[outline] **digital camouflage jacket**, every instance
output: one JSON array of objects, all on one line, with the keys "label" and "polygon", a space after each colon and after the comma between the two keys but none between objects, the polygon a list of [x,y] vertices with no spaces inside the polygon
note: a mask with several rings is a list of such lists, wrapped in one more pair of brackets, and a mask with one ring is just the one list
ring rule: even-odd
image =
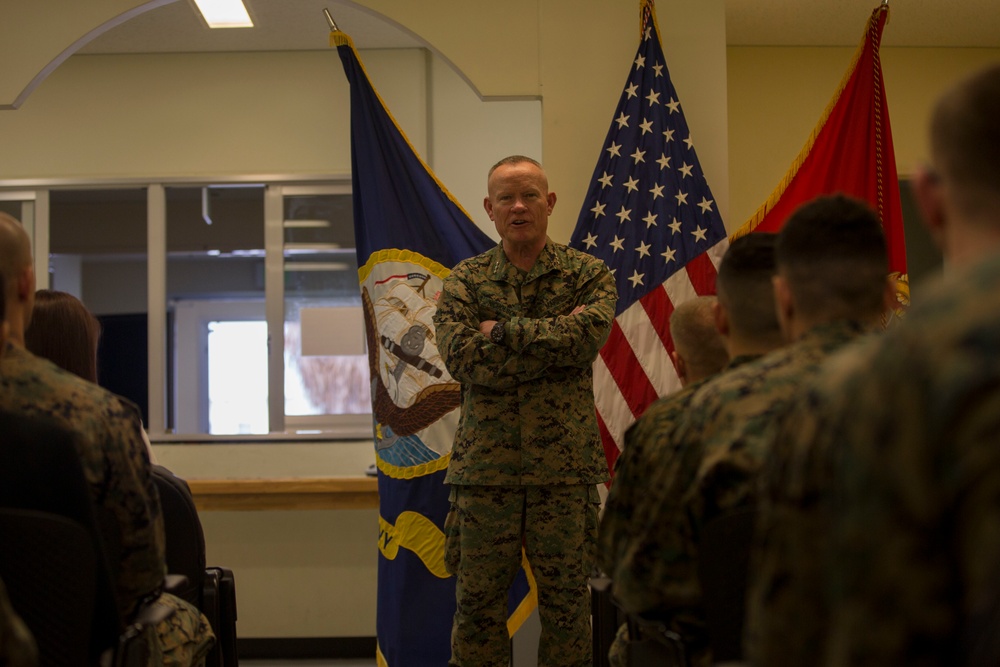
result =
[{"label": "digital camouflage jacket", "polygon": [[[451,484],[502,485],[589,484],[608,480],[607,466],[598,431],[594,402],[592,363],[608,337],[615,314],[617,294],[613,277],[602,260],[548,240],[533,268],[526,273],[509,262],[500,245],[480,255],[460,262],[444,282],[434,320],[439,351],[451,376],[462,384],[462,410],[446,481]],[[497,320],[504,323],[504,343],[496,345],[479,331],[480,321]],[[579,305],[587,306],[582,313],[569,315]]]}]

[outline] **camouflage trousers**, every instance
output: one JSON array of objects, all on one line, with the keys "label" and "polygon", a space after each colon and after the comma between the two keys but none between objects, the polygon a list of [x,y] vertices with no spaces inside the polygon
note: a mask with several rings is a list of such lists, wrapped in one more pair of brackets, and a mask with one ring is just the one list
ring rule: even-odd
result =
[{"label": "camouflage trousers", "polygon": [[541,632],[538,653],[538,667],[570,666],[589,667],[592,663],[591,614],[588,581],[594,567],[599,499],[594,485],[558,485],[549,486],[452,486],[451,509],[446,522],[446,568],[456,576],[456,610],[452,631],[452,656],[449,664],[458,667],[508,667],[510,659],[510,641],[506,623],[509,588],[522,563],[522,544],[536,584]]},{"label": "camouflage trousers", "polygon": [[173,615],[158,624],[150,635],[149,643],[150,665],[169,667],[201,667],[215,642],[215,636],[206,617],[199,610],[189,603],[171,594],[163,593],[153,604],[166,606],[174,610]]}]

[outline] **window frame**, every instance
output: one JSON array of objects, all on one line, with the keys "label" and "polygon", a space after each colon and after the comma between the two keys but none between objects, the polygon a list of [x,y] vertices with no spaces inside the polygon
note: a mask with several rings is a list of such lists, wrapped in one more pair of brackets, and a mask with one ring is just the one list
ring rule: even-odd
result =
[{"label": "window frame", "polygon": [[[284,210],[284,195],[351,194],[351,177],[326,175],[309,178],[275,175],[263,177],[249,176],[214,178],[209,181],[185,179],[126,179],[101,181],[61,179],[0,184],[0,200],[22,201],[22,220],[32,240],[35,261],[36,289],[48,288],[50,283],[49,192],[55,190],[145,188],[147,205],[147,311],[148,331],[147,350],[149,367],[148,384],[148,433],[153,441],[178,442],[296,440],[300,439],[347,440],[371,439],[373,418],[370,414],[348,415],[288,416],[284,415]],[[166,191],[167,186],[203,187],[221,185],[264,186],[265,262],[264,318],[268,323],[268,380],[269,434],[255,436],[207,435],[207,350],[196,350],[194,360],[198,370],[198,421],[206,426],[205,430],[167,429],[167,366],[172,363],[177,374],[185,363],[179,347],[174,350],[174,359],[168,359],[167,322],[167,232]],[[207,337],[207,322],[247,318],[210,315],[199,314]],[[176,388],[181,385],[180,376],[175,374],[173,401],[180,400]]]}]

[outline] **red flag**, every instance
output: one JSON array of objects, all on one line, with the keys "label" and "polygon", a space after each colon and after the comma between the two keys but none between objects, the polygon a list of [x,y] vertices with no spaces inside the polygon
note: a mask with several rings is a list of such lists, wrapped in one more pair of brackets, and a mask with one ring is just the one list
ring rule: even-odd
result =
[{"label": "red flag", "polygon": [[890,272],[897,282],[897,296],[900,306],[908,305],[909,293],[903,225],[897,173],[879,51],[882,32],[888,17],[888,6],[884,4],[872,11],[861,43],[843,80],[806,144],[777,188],[755,214],[731,236],[730,241],[753,231],[776,232],[798,206],[820,195],[842,193],[868,202],[880,217],[887,240]]}]

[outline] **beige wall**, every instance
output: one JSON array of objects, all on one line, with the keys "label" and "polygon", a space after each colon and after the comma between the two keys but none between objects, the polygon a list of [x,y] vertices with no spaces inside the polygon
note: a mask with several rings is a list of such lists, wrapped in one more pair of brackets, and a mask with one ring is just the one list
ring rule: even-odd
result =
[{"label": "beige wall", "polygon": [[[785,47],[729,47],[728,52],[728,88],[729,164],[731,215],[727,220],[727,228],[733,231],[752,215],[771,193],[802,148],[837,88],[851,61],[855,48]],[[1000,61],[1000,49],[916,48],[882,48],[881,56],[899,177],[912,173],[913,167],[927,158],[926,128],[934,99],[951,83],[988,63]]]},{"label": "beige wall", "polygon": [[[206,538],[208,565],[230,567],[235,575],[239,616],[237,628],[240,637],[350,637],[374,636],[377,563],[378,513],[373,509],[355,510],[267,511],[228,511],[200,513]],[[372,442],[339,442],[333,443],[213,445],[209,446],[156,444],[153,449],[158,462],[184,478],[358,476],[375,460]]]}]

